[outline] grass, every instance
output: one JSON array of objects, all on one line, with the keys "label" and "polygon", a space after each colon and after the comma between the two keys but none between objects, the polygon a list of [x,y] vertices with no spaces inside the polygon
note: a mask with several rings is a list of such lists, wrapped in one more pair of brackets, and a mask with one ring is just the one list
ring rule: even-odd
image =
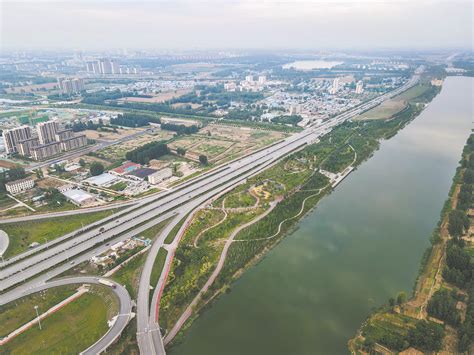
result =
[{"label": "grass", "polygon": [[118,191],[123,191],[128,186],[126,182],[121,181],[114,184],[109,187],[111,190]]},{"label": "grass", "polygon": [[252,205],[253,207],[256,202],[256,198],[249,193],[247,192],[242,192],[238,193],[232,194],[227,197],[225,201],[225,207],[228,208],[251,207]]},{"label": "grass", "polygon": [[160,248],[157,255],[153,266],[151,275],[150,279],[150,283],[154,288],[158,282],[160,276],[164,266],[166,260],[167,254],[168,253],[166,249],[162,248]]},{"label": "grass", "polygon": [[402,110],[406,107],[406,101],[399,99],[395,99],[386,101],[379,105],[365,112],[359,116],[354,119],[357,120],[388,119]]},{"label": "grass", "polygon": [[35,326],[29,329],[15,338],[11,341],[3,346],[2,353],[9,354],[69,354],[78,353],[84,350],[93,344],[108,331],[107,318],[108,309],[106,304],[99,295],[92,293],[87,293],[67,305],[42,321],[42,330]]},{"label": "grass", "polygon": [[0,224],[0,229],[4,230],[8,235],[10,240],[9,246],[4,256],[6,258],[16,255],[27,250],[29,245],[34,242],[43,243],[50,241],[78,229],[83,225],[85,226],[111,215],[117,211],[114,210],[108,210],[97,212],[45,219],[41,219],[32,221],[25,221],[21,223],[10,223]]},{"label": "grass", "polygon": [[24,297],[0,307],[0,338],[4,337],[19,327],[35,318],[36,314],[34,309],[34,305],[38,305],[40,312],[45,311],[75,293],[77,286],[72,285],[53,288]]}]

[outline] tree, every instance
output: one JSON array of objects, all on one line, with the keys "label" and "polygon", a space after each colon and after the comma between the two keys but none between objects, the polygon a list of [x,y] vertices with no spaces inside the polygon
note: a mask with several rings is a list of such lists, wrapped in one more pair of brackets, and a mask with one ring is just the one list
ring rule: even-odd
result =
[{"label": "tree", "polygon": [[444,336],[444,330],[442,326],[438,324],[422,320],[417,323],[415,327],[410,329],[408,333],[408,340],[411,345],[421,350],[426,351],[438,351],[441,349]]},{"label": "tree", "polygon": [[178,147],[177,150],[177,154],[183,156],[185,155],[186,151],[184,148]]},{"label": "tree", "polygon": [[454,210],[449,213],[448,222],[448,230],[450,235],[454,237],[459,237],[463,234],[465,229],[469,228],[469,220],[465,213],[463,211],[459,210]]},{"label": "tree", "polygon": [[395,300],[392,296],[390,299],[389,297],[389,305],[390,307],[394,307],[395,305]]},{"label": "tree", "polygon": [[206,165],[208,164],[208,160],[207,156],[203,155],[200,155],[199,158],[199,160],[202,165]]},{"label": "tree", "polygon": [[402,305],[405,301],[406,303],[407,297],[406,293],[402,291],[398,293],[396,301],[398,305]]},{"label": "tree", "polygon": [[85,167],[86,163],[84,160],[84,159],[81,158],[79,161],[79,165],[82,167]]},{"label": "tree", "polygon": [[103,173],[104,169],[104,167],[101,163],[95,162],[93,162],[90,167],[90,172],[92,176],[97,176]]}]

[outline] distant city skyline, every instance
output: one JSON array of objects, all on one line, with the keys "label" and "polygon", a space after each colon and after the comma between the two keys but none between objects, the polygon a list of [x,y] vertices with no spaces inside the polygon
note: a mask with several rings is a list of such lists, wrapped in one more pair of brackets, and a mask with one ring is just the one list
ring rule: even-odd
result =
[{"label": "distant city skyline", "polygon": [[0,5],[1,27],[0,41],[2,49],[76,49],[91,50],[116,48],[185,49],[232,48],[255,49],[383,49],[409,48],[413,49],[454,48],[473,49],[473,6],[470,0],[420,0],[416,1],[398,0],[337,0],[333,1],[313,0],[280,1],[248,0],[216,0],[196,1],[186,0],[138,1],[85,1],[81,0],[45,1],[38,0],[20,1],[6,0]]}]

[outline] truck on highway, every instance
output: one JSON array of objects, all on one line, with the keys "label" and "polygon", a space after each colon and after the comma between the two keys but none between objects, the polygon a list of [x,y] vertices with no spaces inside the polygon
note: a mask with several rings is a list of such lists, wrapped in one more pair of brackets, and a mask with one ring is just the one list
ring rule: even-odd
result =
[{"label": "truck on highway", "polygon": [[117,286],[113,283],[105,279],[98,279],[99,283],[112,288],[115,289],[116,287]]}]

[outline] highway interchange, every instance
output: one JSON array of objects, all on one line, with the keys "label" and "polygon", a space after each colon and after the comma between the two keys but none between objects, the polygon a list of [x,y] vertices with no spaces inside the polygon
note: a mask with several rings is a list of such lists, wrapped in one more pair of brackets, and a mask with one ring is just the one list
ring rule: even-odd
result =
[{"label": "highway interchange", "polygon": [[[18,255],[0,264],[0,306],[31,293],[39,288],[52,287],[52,283],[47,281],[80,263],[107,250],[111,244],[127,239],[165,220],[171,220],[155,240],[149,252],[141,275],[137,300],[137,337],[141,354],[165,354],[159,327],[154,310],[149,308],[149,296],[150,286],[151,271],[157,254],[169,232],[188,214],[214,196],[235,186],[250,177],[260,172],[283,157],[312,143],[329,132],[335,127],[355,116],[406,90],[417,83],[419,76],[415,75],[402,87],[378,97],[329,120],[318,126],[312,126],[277,143],[212,170],[200,176],[179,185],[168,191],[144,198],[134,205],[130,205],[108,217],[84,228],[44,244],[40,247]],[[120,333],[114,325],[108,332],[110,339],[116,339]],[[156,304],[157,291],[153,293],[152,304]]]}]

